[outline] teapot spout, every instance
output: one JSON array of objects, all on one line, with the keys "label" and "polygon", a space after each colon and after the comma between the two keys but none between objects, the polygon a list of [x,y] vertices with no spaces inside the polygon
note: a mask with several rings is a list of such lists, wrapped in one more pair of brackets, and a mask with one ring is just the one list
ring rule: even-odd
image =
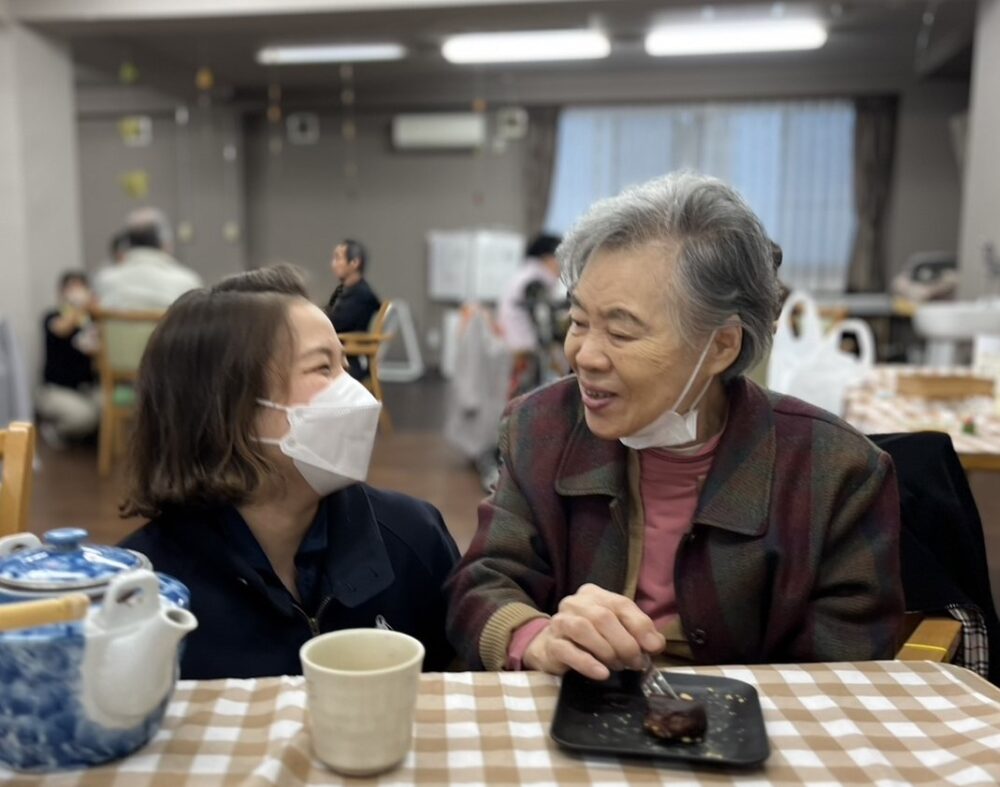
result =
[{"label": "teapot spout", "polygon": [[95,722],[112,729],[130,728],[142,723],[171,693],[176,679],[177,651],[182,638],[198,625],[195,616],[185,608],[161,606],[156,576],[149,571],[138,571],[114,581],[105,597],[105,605],[89,620],[83,671],[84,703],[88,716]]}]

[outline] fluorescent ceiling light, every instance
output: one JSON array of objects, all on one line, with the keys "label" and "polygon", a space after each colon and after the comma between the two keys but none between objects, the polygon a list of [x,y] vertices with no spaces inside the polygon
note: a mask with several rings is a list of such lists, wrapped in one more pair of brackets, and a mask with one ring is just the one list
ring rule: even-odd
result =
[{"label": "fluorescent ceiling light", "polygon": [[279,65],[337,63],[352,63],[370,61],[385,61],[402,59],[406,54],[406,49],[400,44],[388,42],[373,43],[343,44],[318,44],[264,47],[257,51],[256,61],[262,65]]},{"label": "fluorescent ceiling light", "polygon": [[442,46],[442,54],[450,63],[495,63],[598,59],[607,57],[610,52],[610,43],[602,32],[590,30],[552,30],[543,31],[462,34],[448,38]]},{"label": "fluorescent ceiling light", "polygon": [[818,49],[827,41],[827,31],[820,22],[813,20],[779,19],[737,21],[707,21],[699,23],[673,24],[654,29],[646,36],[645,45],[647,53],[653,56],[680,56]]}]

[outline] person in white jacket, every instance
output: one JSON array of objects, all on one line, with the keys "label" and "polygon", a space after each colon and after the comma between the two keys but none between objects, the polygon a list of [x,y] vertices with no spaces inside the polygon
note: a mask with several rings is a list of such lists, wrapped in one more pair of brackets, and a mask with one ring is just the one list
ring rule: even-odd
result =
[{"label": "person in white jacket", "polygon": [[561,357],[561,347],[552,334],[552,311],[556,304],[566,299],[565,289],[560,282],[558,264],[555,253],[562,238],[549,234],[540,234],[531,241],[526,250],[526,258],[518,272],[508,284],[498,304],[497,320],[503,340],[513,356],[513,364],[508,391],[509,398],[525,393],[553,377],[553,343]]},{"label": "person in white jacket", "polygon": [[184,266],[173,257],[173,235],[171,226],[165,214],[157,208],[140,208],[130,214],[127,221],[128,250],[120,264],[100,272],[98,298],[101,308],[121,310],[167,309],[181,294],[202,286],[202,280],[195,272]]}]

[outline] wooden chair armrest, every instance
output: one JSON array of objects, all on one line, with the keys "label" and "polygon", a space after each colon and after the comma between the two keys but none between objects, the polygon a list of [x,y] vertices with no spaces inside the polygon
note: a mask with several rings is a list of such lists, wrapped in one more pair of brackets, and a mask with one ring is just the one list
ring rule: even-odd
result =
[{"label": "wooden chair armrest", "polygon": [[377,334],[345,333],[339,335],[345,354],[350,355],[357,355],[372,354],[378,351],[379,347],[393,337],[393,334]]},{"label": "wooden chair armrest", "polygon": [[962,635],[962,626],[959,621],[949,618],[931,618],[923,619],[896,655],[898,660],[915,660],[941,662],[950,662],[954,656]]},{"label": "wooden chair armrest", "polygon": [[342,342],[353,341],[365,341],[382,342],[390,340],[394,335],[394,333],[375,333],[353,332],[346,332],[338,334],[338,336]]},{"label": "wooden chair armrest", "polygon": [[372,354],[378,351],[380,343],[376,342],[360,341],[350,341],[342,343],[344,353],[347,355],[357,355]]},{"label": "wooden chair armrest", "polygon": [[129,322],[151,322],[155,323],[162,319],[166,310],[162,309],[133,309],[123,310],[103,309],[97,305],[88,309],[93,320],[97,320]]}]

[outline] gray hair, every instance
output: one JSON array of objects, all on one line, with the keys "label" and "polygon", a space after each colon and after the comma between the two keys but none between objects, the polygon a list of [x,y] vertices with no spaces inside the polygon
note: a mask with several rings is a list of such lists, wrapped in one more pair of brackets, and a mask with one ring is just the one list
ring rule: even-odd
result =
[{"label": "gray hair", "polygon": [[141,207],[129,212],[126,222],[126,231],[148,231],[155,235],[161,249],[169,250],[173,248],[173,228],[165,212],[158,208],[152,207]]},{"label": "gray hair", "polygon": [[661,245],[666,250],[677,249],[678,263],[671,293],[667,293],[670,316],[682,340],[691,347],[698,346],[713,331],[737,316],[743,329],[742,346],[736,361],[722,374],[723,381],[731,380],[758,363],[770,348],[774,323],[780,307],[780,287],[776,274],[781,252],[772,244],[760,220],[737,192],[717,179],[688,172],[677,172],[628,189],[617,196],[599,201],[576,223],[557,251],[565,284],[572,292],[590,259],[598,250],[619,250]]}]

